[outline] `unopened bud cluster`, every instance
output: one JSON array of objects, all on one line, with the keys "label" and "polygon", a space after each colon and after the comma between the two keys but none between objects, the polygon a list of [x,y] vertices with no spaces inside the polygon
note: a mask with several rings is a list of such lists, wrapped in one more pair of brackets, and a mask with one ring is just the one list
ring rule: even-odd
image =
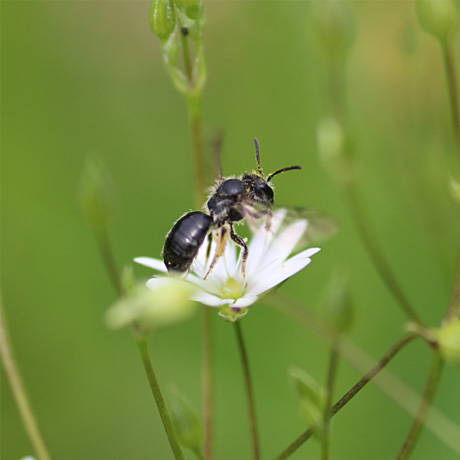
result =
[{"label": "unopened bud cluster", "polygon": [[416,4],[417,8],[417,14],[422,28],[428,33],[432,34],[444,44],[448,42],[452,36],[458,24],[457,14],[453,0],[417,0]]},{"label": "unopened bud cluster", "polygon": [[[201,89],[206,78],[206,71],[204,61],[202,40],[205,27],[205,21],[202,0],[153,0],[150,12],[150,25],[152,32],[160,38],[165,61],[172,80],[177,89],[187,95],[192,95]],[[184,55],[189,52],[187,40],[194,40],[194,59],[190,58],[191,62],[191,71],[182,69],[178,58],[180,49],[184,50]]]}]

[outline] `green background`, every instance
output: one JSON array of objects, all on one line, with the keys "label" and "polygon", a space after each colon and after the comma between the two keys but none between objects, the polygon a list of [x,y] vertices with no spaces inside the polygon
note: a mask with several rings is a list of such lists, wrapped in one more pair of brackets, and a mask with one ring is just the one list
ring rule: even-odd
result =
[{"label": "green background", "polygon": [[[86,157],[95,152],[104,158],[118,187],[119,214],[110,231],[119,267],[139,256],[159,256],[167,231],[181,214],[194,208],[191,146],[185,102],[170,83],[162,62],[160,42],[148,29],[149,2],[138,1],[1,1],[2,113],[1,205],[2,211],[2,295],[12,343],[24,380],[53,459],[162,460],[172,458],[130,331],[111,332],[103,325],[103,313],[116,298],[99,257],[95,240],[78,213],[76,190]],[[406,320],[376,272],[360,240],[340,188],[333,184],[319,162],[315,135],[317,123],[329,113],[325,60],[315,37],[315,2],[247,1],[205,1],[207,24],[205,41],[208,75],[203,108],[206,133],[224,130],[223,164],[224,174],[239,174],[254,167],[253,137],[260,139],[263,166],[268,171],[299,163],[304,170],[275,178],[277,203],[316,208],[333,215],[340,222],[340,233],[323,247],[310,266],[283,286],[282,291],[316,311],[334,269],[343,268],[350,272],[355,318],[350,337],[377,360],[401,337]],[[447,184],[451,175],[459,177],[443,67],[438,43],[418,27],[413,1],[351,2],[357,33],[347,66],[347,90],[351,132],[358,157],[363,197],[384,251],[407,294],[429,325],[439,326],[451,297],[458,243],[459,209],[450,196]],[[253,306],[243,322],[253,373],[263,456],[272,459],[305,429],[287,374],[290,365],[303,367],[320,382],[325,382],[328,350],[313,332],[262,303]],[[333,420],[331,459],[395,459],[413,418],[371,384]],[[232,326],[218,317],[215,311],[215,459],[251,459],[249,430],[242,377]],[[199,410],[201,398],[201,315],[156,334],[148,341],[161,385],[175,383]],[[1,460],[15,460],[32,452],[8,384],[2,372],[1,415]],[[389,368],[419,393],[423,391],[430,362],[429,348],[420,341],[404,350]],[[437,407],[460,425],[459,369],[447,365],[436,400]],[[417,459],[454,459],[458,456],[426,429],[413,455]],[[342,395],[361,375],[342,360],[335,395]],[[313,439],[291,458],[319,458],[318,444]],[[138,277],[148,277],[150,270],[136,267]]]}]

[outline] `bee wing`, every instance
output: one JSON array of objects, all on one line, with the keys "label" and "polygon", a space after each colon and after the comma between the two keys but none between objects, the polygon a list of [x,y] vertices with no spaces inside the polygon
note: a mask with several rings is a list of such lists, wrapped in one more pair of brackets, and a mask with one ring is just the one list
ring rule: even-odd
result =
[{"label": "bee wing", "polygon": [[308,224],[306,231],[298,245],[301,246],[308,246],[326,241],[334,236],[338,233],[339,227],[337,220],[331,216],[323,212],[309,208],[301,207],[282,207],[287,211],[282,221],[281,228],[285,227],[299,220],[306,220]]}]

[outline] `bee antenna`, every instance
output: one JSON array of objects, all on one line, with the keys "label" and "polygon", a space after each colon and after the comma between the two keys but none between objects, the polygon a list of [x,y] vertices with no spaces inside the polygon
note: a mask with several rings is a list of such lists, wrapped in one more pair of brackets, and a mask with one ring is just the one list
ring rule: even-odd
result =
[{"label": "bee antenna", "polygon": [[254,141],[256,149],[256,156],[257,166],[259,174],[263,177],[263,171],[261,166],[260,157],[260,149],[259,142],[257,138],[254,138]]},{"label": "bee antenna", "polygon": [[293,166],[289,167],[283,168],[282,169],[275,171],[277,172],[272,173],[267,176],[266,181],[268,182],[276,175],[282,173],[286,171],[293,170],[298,170],[302,169],[301,166]]}]

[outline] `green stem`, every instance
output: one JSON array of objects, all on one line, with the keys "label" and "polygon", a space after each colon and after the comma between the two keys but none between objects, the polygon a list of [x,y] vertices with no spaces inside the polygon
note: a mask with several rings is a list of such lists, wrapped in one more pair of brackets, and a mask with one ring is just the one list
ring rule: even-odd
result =
[{"label": "green stem", "polygon": [[103,230],[103,231],[96,233],[96,237],[98,244],[99,249],[104,265],[108,274],[113,287],[120,297],[123,293],[120,276],[118,270],[111,245],[109,236],[107,230]]},{"label": "green stem", "polygon": [[458,154],[460,159],[460,112],[458,94],[456,73],[452,40],[441,44],[448,89],[452,116],[453,125],[456,141]]},{"label": "green stem", "polygon": [[183,454],[175,434],[167,408],[158,383],[149,355],[146,338],[141,336],[136,338],[137,345],[141,356],[142,361],[158,410],[173,453],[176,460],[184,460]]},{"label": "green stem", "polygon": [[[362,378],[331,408],[329,417],[332,417],[338,412],[355,396],[390,362],[392,358],[410,342],[417,337],[414,333],[402,339],[388,351],[380,361]],[[275,460],[282,460],[286,459],[291,455],[314,434],[312,429],[308,429],[284,450],[281,454],[277,456]]]},{"label": "green stem", "polygon": [[330,354],[326,387],[326,395],[324,407],[324,412],[323,416],[324,422],[323,436],[321,442],[321,449],[322,451],[321,456],[322,460],[328,460],[329,456],[330,432],[330,423],[331,413],[330,409],[333,393],[334,385],[336,377],[338,361],[338,353],[337,349],[338,345],[337,340],[331,350]]},{"label": "green stem", "polygon": [[460,251],[457,260],[457,266],[453,290],[451,300],[449,306],[448,312],[446,318],[446,323],[452,320],[457,319],[460,315]]},{"label": "green stem", "polygon": [[204,449],[204,458],[207,460],[212,460],[213,456],[212,446],[213,428],[212,418],[213,413],[212,409],[213,379],[213,375],[212,370],[213,366],[212,339],[212,309],[205,307],[203,309],[203,411],[205,432]]},{"label": "green stem", "polygon": [[49,460],[51,459],[46,446],[27,396],[25,389],[20,376],[8,337],[6,322],[4,318],[2,300],[0,294],[0,352],[4,368],[21,417],[30,441],[32,445],[38,460]]},{"label": "green stem", "polygon": [[260,460],[260,451],[256,418],[254,397],[253,392],[251,379],[247,352],[242,333],[240,322],[236,321],[234,324],[242,364],[245,383],[247,400],[248,404],[251,432],[253,447],[253,452],[254,460]]},{"label": "green stem", "polygon": [[397,458],[399,460],[405,460],[409,458],[421,433],[429,410],[439,385],[443,367],[443,362],[436,348],[433,348],[432,365],[422,401],[416,418]]},{"label": "green stem", "polygon": [[405,294],[391,268],[375,236],[375,232],[371,225],[357,189],[357,184],[353,181],[346,189],[352,214],[366,248],[378,272],[395,299],[398,303],[406,315],[414,322],[423,327],[424,325],[421,319]]}]

